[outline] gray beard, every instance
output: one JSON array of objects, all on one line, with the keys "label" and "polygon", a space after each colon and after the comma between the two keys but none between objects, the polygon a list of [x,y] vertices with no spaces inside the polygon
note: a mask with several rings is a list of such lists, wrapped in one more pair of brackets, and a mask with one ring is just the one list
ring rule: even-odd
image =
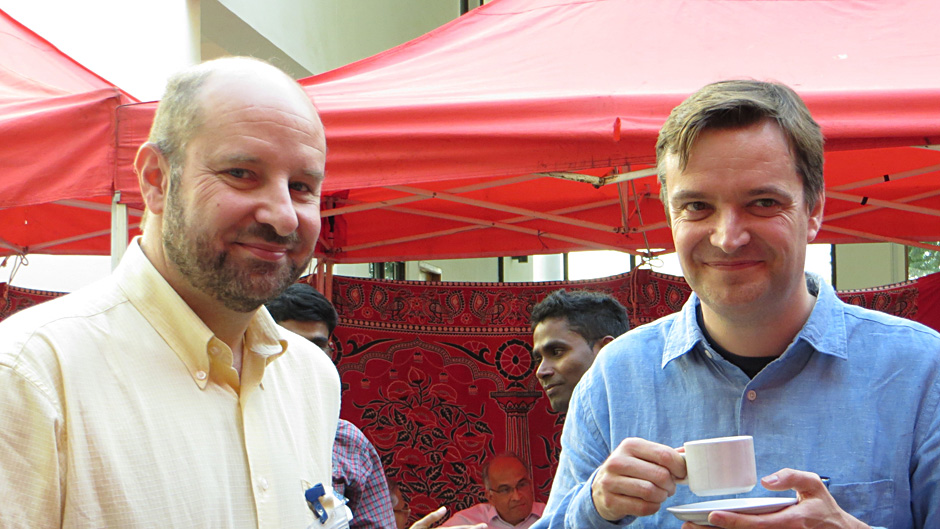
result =
[{"label": "gray beard", "polygon": [[[282,293],[287,287],[297,281],[310,262],[310,258],[300,265],[291,261],[289,265],[260,261],[242,265],[231,261],[227,252],[213,253],[208,234],[195,228],[199,222],[191,222],[187,215],[188,211],[180,197],[178,179],[171,183],[164,214],[163,247],[167,258],[176,265],[181,275],[196,289],[215,298],[230,310],[246,313],[251,312]],[[243,233],[272,243],[295,246],[300,239],[296,232],[288,236],[281,236],[268,224],[253,224]]]}]

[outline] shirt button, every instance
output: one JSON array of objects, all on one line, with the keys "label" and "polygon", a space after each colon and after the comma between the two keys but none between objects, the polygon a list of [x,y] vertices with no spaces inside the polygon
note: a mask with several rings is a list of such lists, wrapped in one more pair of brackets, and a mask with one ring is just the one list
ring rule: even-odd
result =
[{"label": "shirt button", "polygon": [[747,399],[750,401],[755,401],[757,398],[757,392],[753,390],[749,390],[747,393]]},{"label": "shirt button", "polygon": [[260,478],[259,481],[259,486],[261,490],[265,491],[269,488],[269,484],[267,480],[264,478]]},{"label": "shirt button", "polygon": [[704,352],[707,358],[712,359],[712,353],[708,350],[706,348]]},{"label": "shirt button", "polygon": [[196,378],[201,381],[206,379],[208,374],[204,371],[200,370],[195,373]]}]

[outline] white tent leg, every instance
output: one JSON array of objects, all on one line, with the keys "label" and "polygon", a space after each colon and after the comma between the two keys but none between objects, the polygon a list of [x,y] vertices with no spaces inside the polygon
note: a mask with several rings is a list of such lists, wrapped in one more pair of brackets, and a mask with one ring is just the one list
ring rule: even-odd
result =
[{"label": "white tent leg", "polygon": [[127,206],[120,203],[121,194],[120,191],[116,191],[112,198],[111,213],[111,269],[114,270],[120,261],[127,247],[128,233],[128,219]]}]

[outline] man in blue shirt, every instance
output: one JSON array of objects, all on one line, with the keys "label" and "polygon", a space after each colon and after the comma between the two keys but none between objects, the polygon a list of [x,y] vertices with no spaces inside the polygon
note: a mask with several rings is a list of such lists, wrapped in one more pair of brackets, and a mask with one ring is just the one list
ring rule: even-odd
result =
[{"label": "man in blue shirt", "polygon": [[[940,518],[940,336],[923,325],[842,303],[820,277],[804,272],[806,246],[818,234],[823,217],[823,138],[801,99],[785,85],[753,81],[727,81],[706,86],[673,110],[660,133],[656,151],[662,196],[685,277],[694,292],[681,311],[629,332],[607,345],[575,389],[563,433],[561,459],[545,514],[535,527],[583,529],[617,527],[679,527],[668,507],[704,501],[676,482],[687,474],[677,447],[690,440],[737,435],[753,435],[760,485],[739,497],[796,496],[797,504],[767,515],[712,511],[707,522],[718,527],[937,528]],[[686,521],[684,529],[701,527]]]}]

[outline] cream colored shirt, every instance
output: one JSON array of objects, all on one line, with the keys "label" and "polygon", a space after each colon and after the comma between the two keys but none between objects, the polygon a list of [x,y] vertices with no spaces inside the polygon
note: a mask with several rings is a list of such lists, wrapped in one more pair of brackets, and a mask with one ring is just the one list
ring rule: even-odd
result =
[{"label": "cream colored shirt", "polygon": [[258,310],[246,333],[241,382],[231,365],[232,351],[214,336],[153,267],[134,240],[113,276],[69,295],[17,313],[0,324],[0,527],[135,528],[306,528],[314,519],[304,499],[304,491],[315,483],[331,484],[331,449],[339,412],[340,391],[338,373],[328,358],[311,343],[276,326],[265,309]]}]

